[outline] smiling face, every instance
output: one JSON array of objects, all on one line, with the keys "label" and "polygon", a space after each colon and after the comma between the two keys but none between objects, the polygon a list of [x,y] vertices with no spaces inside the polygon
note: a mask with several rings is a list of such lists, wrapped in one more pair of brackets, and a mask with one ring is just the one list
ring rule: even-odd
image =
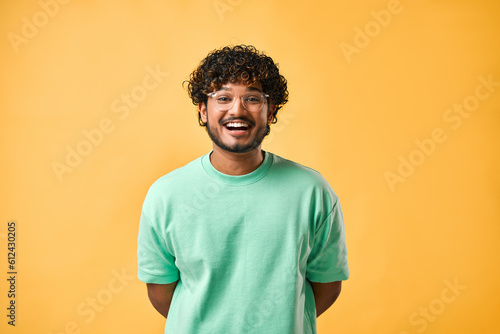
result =
[{"label": "smiling face", "polygon": [[230,94],[236,98],[231,108],[225,111],[220,111],[216,106],[216,100],[220,94],[219,92],[215,97],[209,96],[206,105],[203,103],[198,104],[201,118],[202,121],[206,123],[208,133],[214,144],[214,149],[221,149],[228,152],[235,153],[246,153],[259,148],[268,131],[268,126],[272,120],[272,112],[276,106],[269,106],[266,98],[264,104],[260,110],[252,111],[248,111],[243,105],[242,100],[244,95],[249,93],[262,92],[262,87],[259,83],[251,86],[246,86],[241,83],[226,83],[218,91]]}]

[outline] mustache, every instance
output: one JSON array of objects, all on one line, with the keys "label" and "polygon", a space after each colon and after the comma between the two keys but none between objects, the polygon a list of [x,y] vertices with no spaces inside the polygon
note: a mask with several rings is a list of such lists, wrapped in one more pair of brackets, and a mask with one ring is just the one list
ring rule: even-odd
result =
[{"label": "mustache", "polygon": [[219,123],[221,126],[225,123],[230,122],[236,122],[238,121],[245,122],[251,125],[251,126],[255,126],[255,122],[251,120],[244,117],[237,118],[235,117],[230,117],[219,121]]}]

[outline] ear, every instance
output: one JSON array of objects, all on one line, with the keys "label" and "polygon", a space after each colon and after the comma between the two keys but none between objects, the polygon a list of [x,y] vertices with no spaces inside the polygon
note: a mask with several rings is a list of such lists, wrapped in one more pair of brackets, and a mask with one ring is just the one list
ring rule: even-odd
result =
[{"label": "ear", "polygon": [[277,107],[276,105],[271,105],[269,106],[268,117],[268,124],[272,124],[270,123],[272,122],[274,117],[273,116],[275,111]]},{"label": "ear", "polygon": [[198,108],[202,122],[205,123],[207,123],[207,111],[205,103],[201,102],[203,103],[198,103]]}]

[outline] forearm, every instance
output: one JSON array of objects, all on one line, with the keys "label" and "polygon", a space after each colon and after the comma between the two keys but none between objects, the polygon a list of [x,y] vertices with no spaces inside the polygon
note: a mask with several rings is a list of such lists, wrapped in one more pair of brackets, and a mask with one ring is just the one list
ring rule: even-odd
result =
[{"label": "forearm", "polygon": [[315,300],[316,312],[316,317],[318,317],[328,309],[337,299],[341,291],[341,280],[336,282],[326,283],[322,283],[310,282],[312,287]]}]

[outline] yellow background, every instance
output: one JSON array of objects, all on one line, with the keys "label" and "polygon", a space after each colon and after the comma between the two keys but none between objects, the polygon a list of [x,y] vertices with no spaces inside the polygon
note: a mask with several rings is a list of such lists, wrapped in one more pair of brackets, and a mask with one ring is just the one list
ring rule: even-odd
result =
[{"label": "yellow background", "polygon": [[[48,8],[53,16],[41,13],[44,1],[1,1],[0,10],[1,87],[0,152],[1,322],[1,333],[162,333],[164,322],[148,302],[145,285],[136,279],[136,242],[140,211],[146,191],[156,178],[208,152],[212,145],[204,130],[198,126],[195,110],[181,84],[210,50],[229,44],[250,43],[274,58],[289,83],[290,99],[263,146],[267,150],[316,169],[324,175],[340,197],[345,217],[351,274],[337,303],[318,319],[318,333],[499,333],[499,195],[500,87],[496,87],[458,127],[443,118],[448,110],[474,96],[480,77],[500,83],[500,3],[496,0],[401,0],[399,5],[387,0],[331,1],[202,0],[194,1],[73,1]],[[7,326],[7,221],[16,220],[18,228],[17,327]],[[82,131],[95,129],[107,118],[113,127],[71,171],[58,178],[53,168],[54,162],[66,164],[67,146],[75,149],[85,138]],[[420,157],[416,140],[426,141],[437,127],[443,130],[445,138],[403,181],[388,185],[386,172],[397,173],[401,158]],[[139,92],[148,67],[168,73],[127,116],[113,111],[112,103],[134,90]],[[398,10],[383,27],[373,15],[389,7]],[[346,56],[340,47],[357,43],[357,52]],[[371,28],[368,43],[356,34]],[[461,288],[456,294],[446,288],[457,281]],[[34,31],[22,26],[35,21],[40,25]],[[428,319],[420,314],[430,309]]]}]

